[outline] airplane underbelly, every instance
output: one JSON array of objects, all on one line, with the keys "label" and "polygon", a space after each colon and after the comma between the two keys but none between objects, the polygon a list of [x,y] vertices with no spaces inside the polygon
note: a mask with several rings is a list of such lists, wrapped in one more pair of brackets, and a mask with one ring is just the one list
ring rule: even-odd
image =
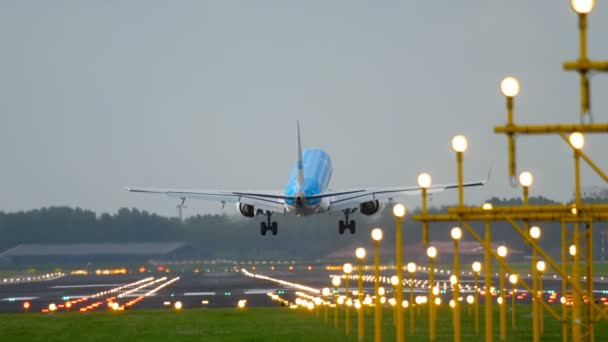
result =
[{"label": "airplane underbelly", "polygon": [[306,205],[299,207],[292,205],[286,205],[286,209],[288,213],[298,216],[307,216],[320,213],[328,210],[328,201],[324,199],[324,200],[316,204],[310,205]]}]

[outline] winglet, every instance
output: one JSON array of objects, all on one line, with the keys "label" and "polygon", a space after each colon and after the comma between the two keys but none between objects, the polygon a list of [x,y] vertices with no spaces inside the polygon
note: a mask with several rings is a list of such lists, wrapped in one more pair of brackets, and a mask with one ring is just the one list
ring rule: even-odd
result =
[{"label": "winglet", "polygon": [[487,184],[490,180],[493,166],[494,162],[492,162],[489,169],[486,180],[483,183],[484,185]]},{"label": "winglet", "polygon": [[301,145],[300,130],[299,119],[297,122],[297,136],[298,154],[297,158],[298,180],[298,187],[300,190],[304,188],[304,176],[303,169],[302,152]]}]

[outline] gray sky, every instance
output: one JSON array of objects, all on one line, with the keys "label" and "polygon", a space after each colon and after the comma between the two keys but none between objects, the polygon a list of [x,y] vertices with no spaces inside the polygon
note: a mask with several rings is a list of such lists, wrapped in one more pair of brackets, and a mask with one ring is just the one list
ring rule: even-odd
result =
[{"label": "gray sky", "polygon": [[[492,161],[495,167],[490,185],[464,194],[471,204],[493,196],[516,197],[521,190],[510,187],[507,176],[506,137],[493,133],[493,127],[506,121],[504,100],[497,85],[504,75],[516,75],[522,83],[522,93],[516,100],[516,121],[530,123],[579,121],[578,75],[561,71],[561,62],[578,56],[577,20],[566,1],[291,1],[5,1],[0,2],[0,117],[0,153],[1,157],[0,210],[11,211],[66,204],[110,213],[125,205],[174,216],[176,201],[161,196],[130,194],[122,190],[125,185],[185,187],[216,189],[283,189],[295,156],[295,120],[301,120],[304,146],[325,148],[332,156],[335,171],[330,185],[333,189],[415,184],[418,172],[429,171],[437,184],[456,180],[455,158],[449,144],[453,134],[462,133],[469,137],[470,147],[465,156],[465,178],[483,179]],[[529,169],[537,178],[531,193],[565,201],[572,194],[572,158],[567,146],[556,137],[518,138],[518,170]],[[591,57],[608,60],[608,7],[600,1],[590,19],[589,49]],[[592,104],[596,122],[605,122],[608,109],[608,76],[602,74],[592,80]],[[586,150],[600,166],[608,167],[604,137],[587,138]],[[186,215],[218,211],[219,206],[190,200]],[[583,173],[583,185],[603,184],[587,167]],[[434,204],[455,201],[455,192],[435,195]],[[412,207],[418,204],[418,197],[410,199]]]}]

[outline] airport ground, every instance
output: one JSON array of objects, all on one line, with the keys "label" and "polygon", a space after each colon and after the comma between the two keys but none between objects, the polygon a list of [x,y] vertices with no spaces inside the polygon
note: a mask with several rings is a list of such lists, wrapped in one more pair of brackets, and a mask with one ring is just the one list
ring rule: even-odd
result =
[{"label": "airport ground", "polygon": [[[4,283],[0,278],[0,340],[72,340],[76,338],[87,340],[162,340],[249,341],[319,341],[356,340],[356,314],[351,312],[351,335],[346,337],[344,327],[344,307],[339,308],[339,329],[333,328],[333,309],[329,309],[329,322],[325,325],[323,310],[290,309],[267,295],[273,293],[290,302],[295,301],[295,284],[318,289],[329,286],[330,275],[338,273],[324,264],[274,265],[245,266],[249,272],[270,277],[275,280],[247,277],[241,269],[230,264],[209,266],[167,266],[161,272],[158,268],[131,269],[122,275],[122,269],[99,270],[102,273],[116,271],[120,274],[95,274],[95,270],[80,270],[74,273],[64,270],[65,275],[47,280],[22,280]],[[523,296],[517,299],[516,329],[509,328],[509,340],[531,340],[531,318],[529,297]],[[428,340],[428,316],[425,305],[414,310],[415,326],[414,335],[407,340]],[[473,305],[463,305],[463,340],[480,340],[475,332]],[[445,304],[439,309],[438,324],[438,338],[452,336],[451,309]],[[561,340],[560,324],[545,313],[545,333],[542,340]],[[384,311],[384,334],[386,340],[391,340],[394,333],[391,308],[387,305]],[[562,287],[560,280],[547,277],[544,289],[552,293]],[[373,311],[366,307],[366,334],[370,341],[373,328]],[[596,340],[608,340],[608,325],[597,324]],[[608,290],[608,284],[598,279],[596,289],[602,304],[606,302],[604,291]],[[483,303],[480,307],[480,334],[483,334]],[[437,277],[440,282],[447,282],[448,274],[438,272]],[[441,294],[444,304],[452,297],[449,290]],[[365,292],[373,292],[373,282],[365,282]],[[498,313],[495,305],[494,327],[498,332]],[[428,274],[421,272],[415,276],[420,280],[428,278]],[[237,309],[237,303],[246,299],[245,309]],[[420,286],[415,293],[422,295],[428,291]],[[467,276],[462,278],[463,283],[471,284],[472,278]],[[554,310],[561,310],[558,301],[553,301]],[[175,302],[182,303],[182,309],[175,310]],[[109,304],[117,303],[119,310],[113,310]],[[48,310],[52,303],[57,307],[53,311]],[[351,288],[356,287],[356,281],[351,281]],[[27,302],[29,306],[26,311],[23,305]],[[384,275],[389,276],[391,271],[385,271]],[[406,311],[406,323],[410,319]]]}]

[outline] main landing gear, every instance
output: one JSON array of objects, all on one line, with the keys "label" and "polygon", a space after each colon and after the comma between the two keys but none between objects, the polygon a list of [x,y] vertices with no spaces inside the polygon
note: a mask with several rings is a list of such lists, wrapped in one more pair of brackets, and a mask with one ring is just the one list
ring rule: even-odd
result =
[{"label": "main landing gear", "polygon": [[349,229],[351,234],[354,234],[356,225],[354,220],[349,220],[349,214],[354,212],[353,210],[349,209],[344,209],[343,212],[345,216],[345,220],[340,220],[339,223],[339,234],[344,234],[345,230]]},{"label": "main landing gear", "polygon": [[262,236],[265,236],[267,231],[270,230],[272,233],[272,235],[277,235],[278,229],[278,225],[276,221],[271,221],[272,212],[268,211],[263,214],[264,215],[265,215],[267,219],[266,222],[261,222],[260,225],[260,231]]}]

